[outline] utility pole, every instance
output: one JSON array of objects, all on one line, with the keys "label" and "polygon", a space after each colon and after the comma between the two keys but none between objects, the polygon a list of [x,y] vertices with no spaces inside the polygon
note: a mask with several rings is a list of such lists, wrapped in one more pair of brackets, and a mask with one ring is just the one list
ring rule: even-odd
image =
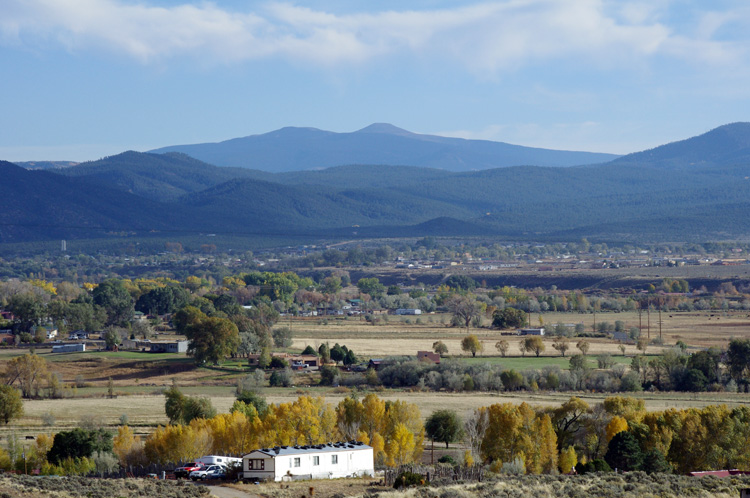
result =
[{"label": "utility pole", "polygon": [[661,315],[662,309],[661,310],[662,307],[660,302],[659,304],[659,317],[658,321],[659,325],[659,338],[661,343],[663,344],[662,333],[662,313]]},{"label": "utility pole", "polygon": [[592,307],[593,313],[593,332],[596,333],[596,311],[595,306],[593,309]]},{"label": "utility pole", "polygon": [[648,299],[647,304],[647,337],[650,343],[650,299]]}]

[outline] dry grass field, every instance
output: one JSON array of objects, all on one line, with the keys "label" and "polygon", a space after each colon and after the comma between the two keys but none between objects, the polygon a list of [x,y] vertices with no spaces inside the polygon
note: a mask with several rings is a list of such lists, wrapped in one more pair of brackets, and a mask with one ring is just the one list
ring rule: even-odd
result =
[{"label": "dry grass field", "polygon": [[[409,354],[414,355],[419,350],[430,350],[434,341],[441,340],[448,346],[450,356],[467,355],[461,351],[460,342],[467,332],[464,328],[450,327],[445,324],[449,321],[446,315],[422,315],[418,325],[415,317],[389,317],[388,321],[373,325],[357,318],[320,320],[312,319],[284,321],[283,326],[291,326],[294,332],[293,349],[302,349],[308,345],[315,346],[324,342],[345,344],[359,354],[368,357]],[[545,313],[541,315],[544,325],[549,328],[558,323],[570,324],[583,323],[587,333],[592,330],[594,323],[624,321],[625,330],[640,326],[645,336],[655,339],[661,335],[665,347],[670,347],[680,340],[695,348],[704,348],[710,346],[725,347],[732,338],[750,338],[750,312],[683,312],[661,313],[661,328],[658,313],[642,314],[640,318],[636,312],[616,313],[579,314],[575,313]],[[477,335],[484,344],[484,355],[498,355],[494,344],[501,339],[506,339],[510,344],[510,356],[520,356],[519,337],[503,335],[498,331],[485,328],[471,328],[469,332]],[[591,344],[590,354],[609,353],[620,354],[619,343],[606,339],[587,339]],[[544,356],[554,356],[558,354],[551,346],[553,339],[546,336],[547,349]],[[656,354],[662,349],[652,344],[646,352]],[[635,354],[637,350],[634,345],[627,345],[626,354]],[[537,327],[540,314],[532,314],[532,324]]]}]

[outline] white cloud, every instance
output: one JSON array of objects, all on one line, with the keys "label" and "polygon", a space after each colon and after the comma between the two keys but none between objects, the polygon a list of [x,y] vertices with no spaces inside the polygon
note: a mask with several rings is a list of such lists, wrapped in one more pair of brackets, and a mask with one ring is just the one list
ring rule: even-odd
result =
[{"label": "white cloud", "polygon": [[322,65],[363,62],[374,58],[398,54],[452,61],[480,73],[492,74],[542,60],[565,57],[577,60],[583,57],[597,63],[611,65],[659,54],[684,59],[731,63],[746,54],[746,40],[726,41],[712,37],[725,24],[746,16],[744,12],[708,13],[694,35],[681,33],[664,22],[662,12],[640,1],[625,9],[619,2],[608,3],[603,0],[509,0],[474,4],[450,9],[370,12],[338,14],[287,3],[269,3],[253,12],[235,12],[213,3],[189,3],[168,7],[117,0],[3,0],[0,4],[0,41],[20,45],[43,46],[48,43],[61,44],[72,51],[104,50],[124,54],[145,63],[180,57],[227,62],[273,57]]}]

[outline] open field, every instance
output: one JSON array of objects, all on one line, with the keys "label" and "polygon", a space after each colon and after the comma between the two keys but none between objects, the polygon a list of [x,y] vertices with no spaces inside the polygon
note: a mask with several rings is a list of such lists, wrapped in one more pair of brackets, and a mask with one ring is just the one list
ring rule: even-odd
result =
[{"label": "open field", "polygon": [[[32,435],[43,432],[57,431],[76,426],[85,417],[104,425],[113,426],[119,425],[121,415],[127,416],[128,423],[139,433],[148,434],[157,425],[167,423],[164,408],[165,399],[161,394],[119,396],[114,399],[95,397],[49,400],[24,400],[25,417],[10,426],[2,428],[1,435],[15,430],[19,436]],[[423,417],[427,417],[434,411],[447,408],[455,410],[464,417],[476,408],[497,403],[517,403],[526,402],[534,406],[558,405],[575,395],[593,405],[614,394],[594,393],[520,392],[516,393],[476,392],[461,393],[433,392],[419,392],[387,390],[376,392],[382,399],[407,401],[418,406]],[[660,410],[671,408],[701,407],[713,404],[725,404],[729,406],[750,406],[750,395],[737,393],[638,393],[635,397],[644,399],[648,410]],[[291,402],[301,395],[323,396],[328,403],[337,404],[350,393],[332,388],[317,387],[308,389],[263,389],[263,393],[269,403]],[[204,387],[183,389],[186,394],[208,396],[218,412],[228,412],[234,400],[234,391],[229,388]],[[44,414],[51,414],[55,420],[54,426],[44,426]]]},{"label": "open field", "polygon": [[[290,326],[295,331],[293,349],[302,349],[308,345],[314,346],[324,342],[345,344],[357,353],[368,357],[390,355],[416,354],[417,350],[430,350],[434,341],[441,340],[446,344],[451,355],[461,355],[460,341],[467,333],[466,329],[446,326],[447,315],[422,315],[418,325],[415,317],[389,317],[388,322],[372,325],[357,318],[323,320],[319,319],[284,320],[283,325]],[[732,338],[750,337],[750,312],[663,312],[661,318],[661,335],[665,346],[670,346],[681,340],[690,346],[697,348],[712,346],[725,347]],[[623,321],[626,331],[632,327],[641,327],[643,335],[655,339],[660,335],[659,316],[658,312],[642,313],[640,320],[637,312],[591,314],[567,313],[532,314],[532,325],[537,326],[540,315],[546,327],[551,328],[557,323],[572,324],[583,323],[587,333],[593,329],[594,323]],[[502,335],[499,331],[483,328],[471,328],[469,332],[477,335],[484,344],[484,355],[493,355],[497,353],[494,346],[499,339],[506,339],[510,344],[510,356],[520,356],[519,344],[520,338],[513,335]],[[608,339],[588,338],[591,345],[590,354],[604,353],[620,354],[617,342]],[[553,338],[545,337],[546,349],[544,356],[555,356],[559,354],[551,346]],[[635,354],[637,350],[634,345],[627,345],[627,354]],[[662,348],[651,344],[647,352],[656,353]]]}]

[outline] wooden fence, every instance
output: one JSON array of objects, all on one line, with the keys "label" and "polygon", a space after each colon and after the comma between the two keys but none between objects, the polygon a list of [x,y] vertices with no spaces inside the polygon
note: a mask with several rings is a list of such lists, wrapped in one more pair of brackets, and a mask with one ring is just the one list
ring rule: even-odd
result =
[{"label": "wooden fence", "polygon": [[475,465],[467,467],[463,466],[455,466],[443,465],[433,466],[411,465],[403,465],[395,469],[386,469],[384,478],[385,486],[392,487],[397,477],[404,472],[410,472],[422,475],[426,482],[445,484],[457,481],[473,481],[482,482],[484,471],[483,466]]}]

